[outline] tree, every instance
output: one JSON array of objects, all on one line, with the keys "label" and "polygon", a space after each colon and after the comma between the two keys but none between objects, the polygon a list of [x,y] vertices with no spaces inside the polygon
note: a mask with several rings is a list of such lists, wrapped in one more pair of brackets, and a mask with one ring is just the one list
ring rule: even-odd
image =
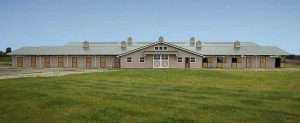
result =
[{"label": "tree", "polygon": [[6,54],[4,52],[0,50],[0,56],[2,56]]},{"label": "tree", "polygon": [[6,53],[11,53],[12,52],[12,48],[11,47],[7,47],[9,48],[6,48],[6,52],[4,53],[8,54]]}]

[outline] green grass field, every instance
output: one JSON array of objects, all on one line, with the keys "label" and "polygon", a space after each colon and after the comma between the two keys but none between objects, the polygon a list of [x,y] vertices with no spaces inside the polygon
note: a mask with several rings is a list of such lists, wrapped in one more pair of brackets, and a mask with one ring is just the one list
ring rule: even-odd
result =
[{"label": "green grass field", "polygon": [[9,56],[0,56],[0,66],[10,66],[11,64],[11,57]]},{"label": "green grass field", "polygon": [[174,70],[125,70],[110,72],[75,75],[71,75],[60,77],[49,77],[27,78],[0,80],[0,123],[10,122],[17,123],[21,122],[30,123],[65,123],[69,122],[82,123],[155,123],[193,123],[204,122],[229,123],[300,123],[300,71],[286,71],[258,72],[250,71],[246,72],[224,71],[202,70]]}]

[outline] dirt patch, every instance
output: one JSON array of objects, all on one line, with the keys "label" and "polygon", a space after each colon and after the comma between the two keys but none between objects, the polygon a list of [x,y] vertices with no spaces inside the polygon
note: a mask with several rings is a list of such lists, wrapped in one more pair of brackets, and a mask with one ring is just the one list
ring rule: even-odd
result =
[{"label": "dirt patch", "polygon": [[88,73],[95,72],[101,72],[114,71],[116,70],[98,69],[83,69],[65,68],[57,68],[39,69],[24,68],[26,69],[17,68],[5,67],[0,67],[0,79],[18,78],[25,77],[40,77],[57,76],[62,76],[72,74]]}]

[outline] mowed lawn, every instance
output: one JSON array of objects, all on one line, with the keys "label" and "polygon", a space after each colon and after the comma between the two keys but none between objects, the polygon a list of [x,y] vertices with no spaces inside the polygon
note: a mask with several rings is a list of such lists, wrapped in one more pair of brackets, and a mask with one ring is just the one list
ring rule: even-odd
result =
[{"label": "mowed lawn", "polygon": [[300,123],[300,71],[269,71],[259,72],[251,71],[243,72],[239,71],[205,70],[149,70],[125,70],[109,72],[62,76],[63,77],[49,77],[27,78],[0,80],[0,123],[12,122],[16,123],[20,122],[31,123],[65,123],[69,122],[82,123],[191,123],[205,122],[226,123]]}]

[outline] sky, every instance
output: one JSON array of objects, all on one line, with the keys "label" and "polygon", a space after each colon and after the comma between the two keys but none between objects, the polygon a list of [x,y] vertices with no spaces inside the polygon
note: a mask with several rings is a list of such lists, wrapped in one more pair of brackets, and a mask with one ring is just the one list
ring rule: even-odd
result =
[{"label": "sky", "polygon": [[0,0],[0,50],[3,50],[7,47],[12,47],[13,50],[25,46],[61,46],[68,42],[75,41],[119,41],[126,40],[128,36],[132,36],[135,41],[156,41],[159,36],[163,36],[167,41],[186,41],[193,36],[202,41],[211,42],[217,41],[228,42],[232,42],[235,40],[256,42],[261,45],[267,45],[276,46],[285,50],[292,54],[300,54],[300,0]]}]

